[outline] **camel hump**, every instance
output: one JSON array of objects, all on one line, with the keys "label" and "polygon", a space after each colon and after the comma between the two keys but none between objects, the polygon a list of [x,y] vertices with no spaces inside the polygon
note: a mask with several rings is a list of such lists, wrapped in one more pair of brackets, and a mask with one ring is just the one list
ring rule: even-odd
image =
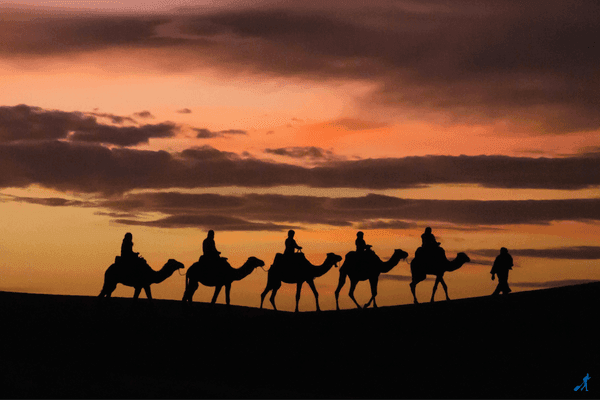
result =
[{"label": "camel hump", "polygon": [[415,258],[424,258],[433,259],[444,258],[445,254],[445,250],[441,247],[420,247],[416,250],[415,254]]}]

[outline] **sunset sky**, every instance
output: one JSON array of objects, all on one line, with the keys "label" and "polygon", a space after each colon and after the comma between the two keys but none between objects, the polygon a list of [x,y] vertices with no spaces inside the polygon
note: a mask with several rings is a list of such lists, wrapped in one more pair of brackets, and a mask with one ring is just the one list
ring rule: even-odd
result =
[{"label": "sunset sky", "polygon": [[[501,246],[508,248],[516,263],[508,281],[514,292],[600,280],[600,3],[591,1],[385,1],[381,0],[309,1],[57,1],[0,2],[0,291],[98,296],[105,270],[115,259],[126,231],[133,234],[134,248],[157,270],[172,257],[188,267],[199,258],[208,229],[214,229],[217,248],[237,268],[251,255],[271,264],[276,253],[283,251],[288,229],[295,229],[297,241],[310,261],[319,265],[329,251],[343,256],[353,249],[357,230],[365,231],[365,241],[386,261],[396,248],[407,251],[411,261],[425,227],[430,226],[450,259],[465,251],[473,261],[445,276],[451,299],[487,295],[497,286],[490,278],[491,265]],[[379,306],[411,303],[409,265],[403,262],[379,279]],[[268,274],[259,269],[232,287],[232,304],[258,307]],[[335,309],[334,292],[339,274],[334,268],[316,281],[322,309]],[[181,300],[185,282],[178,274],[151,289],[155,298]],[[280,309],[293,311],[295,285],[284,285],[276,298]],[[429,280],[416,287],[419,300],[428,301],[434,281]],[[314,298],[306,285],[299,309],[314,310]],[[201,286],[193,300],[209,302],[214,289]],[[368,283],[360,283],[355,295],[361,304],[369,299]],[[346,284],[339,299],[341,308],[353,308]],[[120,286],[113,295],[131,297],[134,289]]]}]

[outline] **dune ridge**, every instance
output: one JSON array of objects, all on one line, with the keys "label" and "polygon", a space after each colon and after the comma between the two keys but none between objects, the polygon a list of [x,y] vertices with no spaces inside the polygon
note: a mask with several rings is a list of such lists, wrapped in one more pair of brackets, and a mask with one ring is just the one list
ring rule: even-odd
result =
[{"label": "dune ridge", "polygon": [[[66,296],[0,292],[0,314],[3,330],[0,378],[3,397],[16,398],[141,398],[543,398],[597,397],[593,378],[600,380],[597,316],[600,293],[600,282],[514,293],[506,296],[482,297],[369,309],[294,313],[220,304],[195,303],[189,306],[177,301],[117,298],[101,299],[84,296]],[[590,373],[589,392],[573,392],[586,373]]]}]

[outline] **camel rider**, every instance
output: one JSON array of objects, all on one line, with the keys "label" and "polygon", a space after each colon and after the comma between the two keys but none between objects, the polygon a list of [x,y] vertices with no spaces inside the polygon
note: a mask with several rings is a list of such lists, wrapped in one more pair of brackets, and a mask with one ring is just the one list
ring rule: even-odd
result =
[{"label": "camel rider", "polygon": [[125,261],[125,262],[138,260],[139,253],[133,251],[132,247],[133,249],[132,233],[126,233],[122,242],[121,249],[121,261]]},{"label": "camel rider", "polygon": [[285,241],[285,250],[283,254],[286,256],[291,255],[293,255],[296,249],[301,250],[302,248],[303,247],[298,246],[295,240],[294,239],[295,232],[293,230],[289,230],[288,233],[288,237]]},{"label": "camel rider", "polygon": [[217,259],[219,258],[221,253],[217,251],[215,242],[214,237],[214,232],[213,230],[209,230],[206,238],[203,242],[203,253],[205,257],[213,259]]},{"label": "camel rider", "polygon": [[362,252],[370,250],[371,246],[372,245],[367,245],[364,239],[364,233],[360,230],[357,234],[357,239],[355,240],[356,250],[357,253],[362,253]]},{"label": "camel rider", "polygon": [[421,235],[422,241],[422,247],[428,249],[435,248],[439,247],[440,243],[436,241],[435,237],[432,233],[432,228],[430,227],[426,227],[425,232]]}]

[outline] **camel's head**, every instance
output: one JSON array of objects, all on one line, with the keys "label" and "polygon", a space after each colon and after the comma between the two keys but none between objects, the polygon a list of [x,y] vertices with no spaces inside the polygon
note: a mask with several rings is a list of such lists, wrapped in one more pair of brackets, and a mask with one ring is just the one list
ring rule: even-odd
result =
[{"label": "camel's head", "polygon": [[167,263],[165,264],[164,268],[168,268],[170,270],[174,271],[185,268],[183,264],[173,259],[169,259]]},{"label": "camel's head", "polygon": [[395,249],[394,254],[399,256],[400,259],[407,259],[408,255],[408,253],[400,249]]},{"label": "camel's head", "polygon": [[457,259],[460,260],[461,264],[462,262],[463,264],[471,261],[469,257],[468,257],[466,253],[462,252],[461,252],[457,254]]},{"label": "camel's head", "polygon": [[343,259],[342,257],[334,253],[328,253],[327,256],[327,261],[331,262],[336,266],[334,267],[338,267],[338,263]]},{"label": "camel's head", "polygon": [[262,267],[265,265],[264,261],[261,260],[255,257],[252,256],[248,258],[248,262],[255,268]]}]

